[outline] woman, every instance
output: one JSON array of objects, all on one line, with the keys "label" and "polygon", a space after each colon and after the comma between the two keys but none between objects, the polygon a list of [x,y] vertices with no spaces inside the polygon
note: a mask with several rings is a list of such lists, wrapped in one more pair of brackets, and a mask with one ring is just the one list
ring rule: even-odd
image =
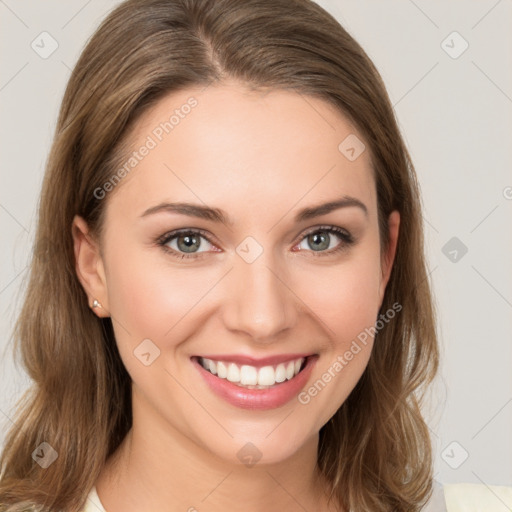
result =
[{"label": "woman", "polygon": [[17,325],[17,340],[34,387],[20,407],[16,423],[6,440],[0,480],[0,510],[22,510],[40,505],[40,510],[226,510],[413,511],[454,509],[461,488],[454,486],[444,497],[433,492],[432,456],[428,429],[420,410],[422,394],[437,372],[438,356],[434,311],[425,264],[418,183],[381,78],[363,50],[329,14],[308,0],[128,0],[110,14],[84,49],[67,86],[43,185],[35,253],[26,300]]}]

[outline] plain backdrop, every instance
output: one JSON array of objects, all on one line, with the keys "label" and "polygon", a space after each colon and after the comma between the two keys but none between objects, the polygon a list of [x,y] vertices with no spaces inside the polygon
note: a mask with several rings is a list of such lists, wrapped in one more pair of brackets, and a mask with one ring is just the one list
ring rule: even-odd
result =
[{"label": "plain backdrop", "polygon": [[[335,16],[371,57],[384,79],[402,131],[415,164],[422,191],[427,252],[431,280],[438,311],[442,361],[440,375],[432,389],[429,405],[424,411],[430,425],[435,451],[435,479],[443,483],[469,482],[512,486],[512,221],[512,31],[512,4],[511,0],[446,1],[321,0],[320,4]],[[14,365],[11,332],[21,300],[34,233],[38,195],[60,103],[67,80],[83,46],[105,15],[120,2],[100,0],[44,1],[0,0],[0,223],[1,229],[0,318],[2,335],[0,339],[0,445],[12,420],[14,404],[30,383],[23,370]]]}]

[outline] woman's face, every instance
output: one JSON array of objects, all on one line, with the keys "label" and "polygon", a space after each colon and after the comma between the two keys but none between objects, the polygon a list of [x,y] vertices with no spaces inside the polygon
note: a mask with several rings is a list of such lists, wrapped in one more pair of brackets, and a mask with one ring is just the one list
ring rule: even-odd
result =
[{"label": "woman's face", "polygon": [[[242,463],[252,455],[265,464],[283,460],[311,441],[347,398],[368,363],[374,340],[367,329],[375,325],[393,259],[399,218],[396,212],[390,217],[391,248],[381,262],[376,193],[369,155],[354,127],[327,103],[311,97],[283,91],[252,92],[236,84],[187,90],[167,96],[139,120],[130,140],[135,153],[115,178],[95,193],[107,204],[101,259],[96,260],[97,277],[91,277],[84,262],[94,258],[80,257],[81,276],[91,300],[97,298],[112,319],[120,355],[133,381],[134,421],[156,436],[175,435],[187,439],[226,460]],[[213,359],[212,374],[198,363],[197,357]],[[264,389],[251,389],[246,386],[274,382],[278,383]],[[338,207],[321,209],[321,205],[340,201]],[[251,382],[242,387],[232,381]],[[177,235],[176,230],[194,232]]]}]

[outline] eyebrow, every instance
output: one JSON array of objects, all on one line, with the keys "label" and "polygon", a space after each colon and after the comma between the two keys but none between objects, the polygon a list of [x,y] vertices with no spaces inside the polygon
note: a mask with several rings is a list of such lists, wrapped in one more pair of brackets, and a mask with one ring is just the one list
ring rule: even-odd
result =
[{"label": "eyebrow", "polygon": [[[229,226],[233,226],[233,222],[226,213],[222,209],[209,207],[191,203],[179,202],[175,203],[162,203],[148,209],[140,217],[146,217],[157,213],[166,212],[175,213],[203,219],[224,224]],[[297,213],[294,218],[295,222],[298,223],[323,215],[325,215],[337,209],[351,207],[359,207],[368,217],[368,210],[365,204],[358,199],[350,196],[345,196],[329,202],[304,208]]]}]

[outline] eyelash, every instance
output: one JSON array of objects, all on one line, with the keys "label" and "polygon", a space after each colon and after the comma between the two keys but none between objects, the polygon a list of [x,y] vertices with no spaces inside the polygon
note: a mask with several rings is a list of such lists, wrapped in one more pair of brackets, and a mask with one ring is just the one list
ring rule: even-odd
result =
[{"label": "eyelash", "polygon": [[[179,259],[194,259],[201,258],[204,252],[187,254],[178,252],[174,249],[167,247],[168,243],[180,235],[200,235],[207,240],[209,244],[216,245],[208,239],[208,235],[205,231],[198,229],[183,229],[165,233],[156,240],[157,245],[162,247],[163,250],[172,256]],[[327,225],[313,228],[304,234],[299,241],[300,244],[307,236],[318,232],[327,233],[332,233],[338,236],[343,241],[335,248],[327,251],[307,251],[314,253],[314,257],[320,257],[326,255],[331,255],[345,250],[355,243],[355,240],[349,232],[343,229],[331,225]]]}]

